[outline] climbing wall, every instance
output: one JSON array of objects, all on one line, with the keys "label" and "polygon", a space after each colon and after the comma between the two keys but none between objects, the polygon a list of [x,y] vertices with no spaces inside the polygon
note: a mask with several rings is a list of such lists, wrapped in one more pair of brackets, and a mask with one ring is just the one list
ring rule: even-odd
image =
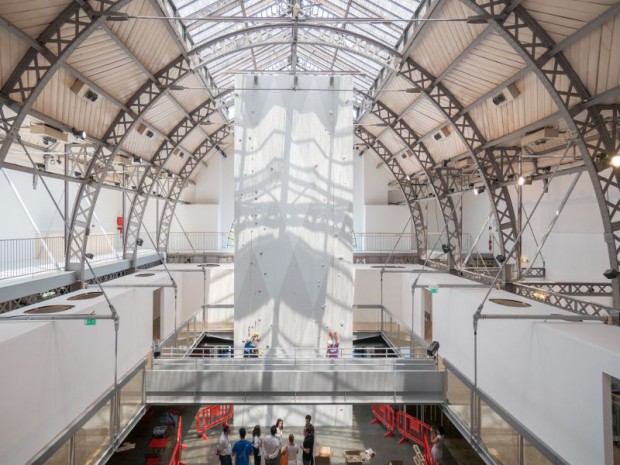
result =
[{"label": "climbing wall", "polygon": [[236,222],[235,255],[235,342],[238,347],[250,333],[258,332],[261,338],[260,347],[263,352],[275,349],[310,348],[318,349],[326,347],[328,330],[337,330],[341,335],[343,347],[351,347],[352,323],[352,270],[353,122],[351,77],[345,76],[261,76],[237,75],[235,95],[235,216]]}]

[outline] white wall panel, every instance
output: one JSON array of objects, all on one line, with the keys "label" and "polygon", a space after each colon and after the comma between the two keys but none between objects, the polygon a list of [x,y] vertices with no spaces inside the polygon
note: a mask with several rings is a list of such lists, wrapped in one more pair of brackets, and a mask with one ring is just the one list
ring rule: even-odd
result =
[{"label": "white wall panel", "polygon": [[[236,98],[235,155],[235,215],[237,222],[235,254],[235,318],[242,330],[235,333],[236,343],[247,337],[245,329],[258,331],[262,336],[262,344],[276,348],[289,347],[320,347],[326,345],[328,329],[341,332],[343,345],[350,344],[352,329],[352,247],[353,147],[352,94],[350,77],[333,77],[333,92],[281,91],[293,87],[293,77],[286,76],[259,77],[256,84],[252,75],[237,77],[237,85],[238,89]],[[298,84],[301,89],[331,89],[329,76],[300,76]]]}]

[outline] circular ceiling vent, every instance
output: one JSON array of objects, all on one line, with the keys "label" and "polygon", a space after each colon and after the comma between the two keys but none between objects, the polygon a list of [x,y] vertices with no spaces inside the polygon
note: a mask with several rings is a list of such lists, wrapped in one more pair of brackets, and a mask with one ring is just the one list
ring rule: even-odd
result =
[{"label": "circular ceiling vent", "polygon": [[154,273],[139,273],[141,274],[136,274],[135,277],[148,277],[153,276],[156,274]]},{"label": "circular ceiling vent", "polygon": [[490,301],[499,305],[501,305],[511,307],[530,307],[532,306],[528,303],[521,301],[512,299],[496,298],[491,298]]},{"label": "circular ceiling vent", "polygon": [[72,305],[48,305],[34,308],[26,311],[23,313],[32,314],[49,314],[62,312],[70,309],[75,307]]},{"label": "circular ceiling vent", "polygon": [[70,297],[66,300],[73,301],[78,301],[92,299],[98,297],[102,295],[102,292],[98,291],[94,292],[90,292],[84,293]]}]

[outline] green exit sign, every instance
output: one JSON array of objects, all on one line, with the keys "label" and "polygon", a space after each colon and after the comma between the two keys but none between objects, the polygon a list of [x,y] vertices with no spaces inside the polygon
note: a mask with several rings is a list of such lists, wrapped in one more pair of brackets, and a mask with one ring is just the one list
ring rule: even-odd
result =
[{"label": "green exit sign", "polygon": [[85,326],[92,326],[96,325],[96,319],[92,318],[94,319],[85,319],[84,322]]},{"label": "green exit sign", "polygon": [[438,292],[438,287],[433,286],[429,288],[429,289],[432,295],[433,294],[437,294]]}]

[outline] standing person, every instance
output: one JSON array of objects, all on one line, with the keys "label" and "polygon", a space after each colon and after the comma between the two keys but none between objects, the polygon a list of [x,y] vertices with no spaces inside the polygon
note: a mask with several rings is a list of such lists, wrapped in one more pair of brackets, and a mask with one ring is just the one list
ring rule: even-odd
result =
[{"label": "standing person", "polygon": [[339,354],[339,346],[341,341],[338,333],[334,331],[334,332],[329,331],[328,335],[327,348],[327,358],[338,358]]},{"label": "standing person", "polygon": [[431,444],[432,442],[431,456],[434,461],[437,465],[443,465],[443,452],[444,432],[443,427],[439,426],[433,426],[431,429]]},{"label": "standing person", "polygon": [[276,427],[277,429],[276,438],[277,436],[281,443],[282,442],[283,434],[283,420],[279,418],[278,418],[276,422]]},{"label": "standing person", "polygon": [[289,442],[287,446],[288,465],[297,465],[297,456],[299,452],[299,447],[294,441],[295,439],[293,434],[289,434]]},{"label": "standing person", "polygon": [[310,423],[306,428],[304,432],[305,436],[302,447],[303,451],[302,456],[302,461],[303,465],[314,465],[313,455],[314,439],[314,426]]},{"label": "standing person", "polygon": [[254,458],[254,465],[261,465],[261,458],[262,454],[263,446],[261,435],[261,430],[259,425],[256,425],[253,430],[252,434],[253,438]]},{"label": "standing person", "polygon": [[223,428],[216,447],[217,454],[219,457],[221,465],[232,465],[232,460],[231,456],[232,450],[231,445],[229,441],[229,436],[230,428],[226,423]]},{"label": "standing person", "polygon": [[263,455],[265,458],[265,465],[278,465],[278,460],[280,449],[281,444],[279,440],[276,436],[277,431],[277,427],[273,425],[270,430],[271,434],[265,437],[263,441]]},{"label": "standing person", "polygon": [[305,418],[305,425],[303,431],[303,435],[305,438],[306,428],[310,425],[311,425],[312,418],[311,415],[307,414]]},{"label": "standing person", "polygon": [[250,455],[253,451],[253,447],[251,442],[246,439],[246,429],[242,426],[239,431],[240,440],[236,441],[236,442],[232,448],[232,454],[236,456],[235,465],[249,465],[249,459]]}]

